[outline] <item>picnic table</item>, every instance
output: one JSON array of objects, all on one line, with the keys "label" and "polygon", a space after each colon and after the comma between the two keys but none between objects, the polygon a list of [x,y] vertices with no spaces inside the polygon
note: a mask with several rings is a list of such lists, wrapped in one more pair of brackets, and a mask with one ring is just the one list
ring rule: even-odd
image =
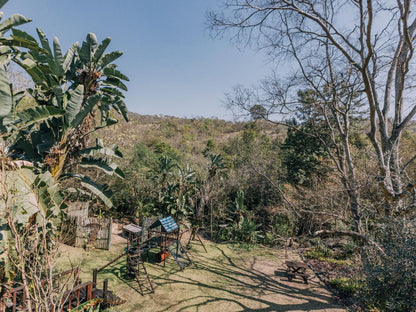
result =
[{"label": "picnic table", "polygon": [[294,277],[298,276],[302,278],[306,285],[310,275],[305,272],[308,268],[308,267],[305,263],[301,262],[291,261],[285,261],[285,265],[287,266],[287,270],[286,271],[289,281],[291,281]]}]

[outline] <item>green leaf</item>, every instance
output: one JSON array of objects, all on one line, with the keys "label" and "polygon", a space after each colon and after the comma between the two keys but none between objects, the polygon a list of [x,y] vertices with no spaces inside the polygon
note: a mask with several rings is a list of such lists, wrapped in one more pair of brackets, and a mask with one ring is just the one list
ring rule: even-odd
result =
[{"label": "green leaf", "polygon": [[7,0],[0,0],[0,9],[9,1]]},{"label": "green leaf", "polygon": [[108,87],[101,87],[100,90],[103,94],[105,94],[109,96],[118,96],[122,98],[125,98],[124,94],[117,89],[116,88]]},{"label": "green leaf", "polygon": [[43,53],[47,52],[46,51],[38,46],[38,44],[33,42],[32,41],[17,37],[13,35],[11,38],[0,38],[0,43],[4,45],[16,47],[21,47],[29,49],[33,51],[37,51]]},{"label": "green leaf", "polygon": [[111,41],[111,38],[109,37],[105,39],[101,42],[101,43],[97,48],[94,54],[93,61],[95,63],[97,63],[99,61],[105,50],[107,48]]},{"label": "green leaf", "polygon": [[28,19],[23,16],[19,14],[14,14],[0,24],[0,33],[4,33],[3,34],[8,30],[16,26],[18,26],[27,23],[31,21],[31,19]]},{"label": "green leaf", "polygon": [[36,123],[46,120],[48,120],[54,117],[59,117],[64,115],[67,111],[51,106],[38,106],[34,108],[30,108],[20,112],[17,114],[21,121],[20,129],[26,128]]},{"label": "green leaf", "polygon": [[64,105],[63,104],[64,98],[64,94],[62,88],[59,86],[54,86],[52,89],[54,94],[55,94],[57,104],[56,106],[62,109],[63,109]]},{"label": "green leaf", "polygon": [[93,33],[88,33],[86,40],[90,48],[90,50],[91,52],[96,50],[98,46],[98,43],[96,35]]},{"label": "green leaf", "polygon": [[123,90],[128,91],[127,87],[122,83],[119,79],[111,77],[108,77],[107,79],[101,82],[102,85],[111,86],[113,86],[119,88]]},{"label": "green leaf", "polygon": [[14,38],[18,38],[32,42],[37,44],[37,43],[36,39],[27,33],[21,30],[17,29],[12,29],[12,33]]},{"label": "green leaf", "polygon": [[65,55],[63,66],[64,71],[67,72],[69,69],[73,61],[77,51],[78,51],[79,45],[77,41],[76,43],[72,45]]},{"label": "green leaf", "polygon": [[111,199],[113,195],[113,193],[109,188],[107,184],[99,184],[94,181],[93,181],[87,176],[80,174],[68,173],[61,176],[59,180],[66,180],[64,179],[74,178],[80,181],[82,186],[90,191],[102,201],[108,208],[112,208],[113,204]]},{"label": "green leaf", "polygon": [[[7,203],[6,203],[9,207],[13,220],[17,223],[27,223],[31,216],[39,212],[38,204],[37,201],[36,190],[33,189],[32,185],[35,179],[35,175],[31,169],[25,169],[20,169],[7,172],[6,179],[6,184],[9,188],[9,192],[13,193],[13,197],[9,199]],[[4,205],[3,201],[0,205]]]},{"label": "green leaf", "polygon": [[100,99],[100,95],[96,94],[88,99],[88,101],[81,109],[74,118],[71,123],[72,127],[77,128],[75,127],[79,126],[86,117],[92,110],[97,104]]},{"label": "green leaf", "polygon": [[[0,64],[7,64],[11,58],[12,56],[12,52],[9,46],[5,46],[0,44]],[[1,40],[0,42],[1,44]]]},{"label": "green leaf", "polygon": [[46,50],[48,55],[52,55],[52,51],[51,51],[48,39],[47,39],[45,34],[38,28],[35,30],[37,30],[38,36],[40,40],[42,48]]},{"label": "green leaf", "polygon": [[124,80],[129,81],[129,78],[123,74],[119,71],[113,68],[105,67],[107,68],[104,68],[103,72],[106,76],[111,77],[118,78]]},{"label": "green leaf", "polygon": [[12,91],[11,86],[8,79],[6,65],[2,64],[0,64],[0,117],[2,117],[8,115],[11,111],[13,106],[12,95]]},{"label": "green leaf", "polygon": [[75,90],[71,92],[71,96],[69,101],[66,107],[67,114],[68,124],[72,124],[77,115],[80,111],[83,99],[84,86],[79,84]]},{"label": "green leaf", "polygon": [[114,174],[119,177],[123,179],[125,178],[125,176],[121,169],[114,163],[102,158],[95,158],[92,156],[88,156],[90,157],[83,157],[81,161],[78,165],[84,168],[94,168],[98,169],[102,171],[108,175],[112,175]]},{"label": "green leaf", "polygon": [[94,147],[84,149],[80,151],[80,155],[91,156],[96,156],[100,154],[102,155],[115,157],[120,158],[124,157],[123,156],[123,155],[116,145],[114,145],[111,147],[106,147],[100,146],[98,142],[97,141],[97,145]]},{"label": "green leaf", "polygon": [[65,73],[64,68],[63,70],[64,59],[62,54],[61,47],[59,41],[57,37],[55,37],[53,41],[54,55],[54,62],[56,65],[56,70],[55,74],[59,76],[63,76]]},{"label": "green leaf", "polygon": [[90,64],[92,61],[93,55],[93,51],[95,51],[98,45],[96,36],[92,33],[89,33],[86,39],[82,44],[81,48],[79,52],[79,55],[81,59],[84,64]]},{"label": "green leaf", "polygon": [[17,59],[14,59],[15,62],[23,68],[24,68],[27,73],[28,73],[35,83],[36,84],[40,84],[45,81],[47,80],[47,79],[44,74],[37,65],[35,61],[28,57],[21,61]]},{"label": "green leaf", "polygon": [[81,180],[81,185],[89,190],[99,198],[100,198],[103,202],[108,208],[112,208],[113,204],[111,199],[113,195],[113,192],[108,188],[107,184],[101,185],[93,181],[88,178],[89,179],[85,179]]},{"label": "green leaf", "polygon": [[126,121],[128,121],[128,111],[127,107],[122,99],[118,97],[116,97],[112,103],[113,107],[116,108],[119,113],[121,113],[125,120]]},{"label": "green leaf", "polygon": [[37,190],[38,208],[44,217],[58,216],[61,209],[65,207],[64,198],[61,193],[58,185],[53,177],[50,172],[47,172],[37,175],[35,180],[33,183],[33,189]]},{"label": "green leaf", "polygon": [[124,53],[120,51],[113,51],[115,52],[110,52],[106,54],[102,57],[98,63],[98,66],[103,69],[104,68],[118,58]]}]

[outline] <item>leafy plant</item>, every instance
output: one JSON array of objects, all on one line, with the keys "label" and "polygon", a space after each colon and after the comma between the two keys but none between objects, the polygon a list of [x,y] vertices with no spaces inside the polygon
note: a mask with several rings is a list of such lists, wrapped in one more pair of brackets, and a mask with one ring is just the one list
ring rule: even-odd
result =
[{"label": "leafy plant", "polygon": [[[94,168],[108,174],[123,177],[123,173],[108,157],[122,157],[117,147],[105,148],[99,139],[94,147],[87,147],[87,138],[90,133],[117,122],[108,115],[111,108],[120,113],[127,121],[127,112],[120,89],[127,90],[121,80],[129,80],[111,63],[120,56],[121,52],[104,53],[110,41],[109,37],[98,45],[95,35],[89,34],[81,47],[75,44],[63,55],[58,38],[54,39],[52,49],[43,31],[37,30],[40,44],[31,36],[13,27],[30,21],[19,15],[15,15],[0,24],[0,241],[0,298],[6,293],[8,284],[12,285],[16,282],[22,285],[28,311],[44,311],[61,310],[64,289],[57,289],[53,279],[56,247],[66,197],[60,188],[64,180],[75,179],[79,181],[79,186],[84,187],[101,199],[106,205],[111,206],[111,193],[106,185],[101,185],[79,171]],[[34,100],[32,107],[20,109],[18,106],[25,92],[14,92],[7,76],[7,68],[11,59],[22,67],[32,79],[34,87],[26,90]],[[101,111],[101,123],[95,127],[95,111]],[[12,28],[13,34],[11,38],[5,38],[5,33]],[[65,191],[77,191],[76,184]],[[0,8],[8,1],[2,0]],[[19,46],[27,49],[18,50]]]},{"label": "leafy plant", "polygon": [[363,264],[366,281],[366,288],[362,295],[365,306],[376,306],[380,308],[384,311],[416,311],[416,236],[414,220],[405,218],[396,218],[381,226],[377,231],[378,245],[374,246],[366,246],[364,250]]},{"label": "leafy plant", "polygon": [[232,222],[224,226],[223,226],[219,235],[224,240],[228,240],[239,243],[243,243],[254,244],[258,242],[261,237],[262,239],[261,231],[258,230],[259,227],[251,217],[248,211],[244,205],[244,192],[240,190],[237,194],[234,205],[230,210],[230,217],[227,219]]},{"label": "leafy plant", "polygon": [[334,278],[329,281],[329,284],[339,291],[342,296],[345,297],[349,297],[355,294],[363,288],[363,281],[360,280],[343,277],[337,277],[339,278]]},{"label": "leafy plant", "polygon": [[[123,174],[116,164],[110,161],[110,157],[122,157],[116,146],[105,148],[100,140],[93,148],[87,147],[89,134],[99,129],[116,123],[117,121],[108,115],[111,107],[127,120],[127,112],[121,90],[128,90],[120,80],[128,80],[126,76],[120,73],[112,62],[123,54],[119,51],[104,53],[111,40],[107,38],[99,44],[95,35],[90,33],[80,48],[77,42],[63,55],[58,38],[54,38],[52,49],[48,40],[41,30],[37,29],[39,39],[42,50],[30,50],[19,53],[12,59],[29,74],[35,85],[34,87],[27,90],[38,106],[13,115],[16,104],[12,106],[7,117],[3,119],[3,134],[10,142],[13,157],[26,159],[37,164],[41,170],[48,170],[58,180],[76,179],[79,187],[84,188],[102,200],[108,207],[112,206],[112,193],[106,185],[101,185],[79,171],[74,174],[73,168],[93,168],[109,175],[116,175],[123,178]],[[98,110],[101,115],[100,124],[95,126],[95,115]],[[28,35],[27,40],[37,44],[35,39]],[[23,123],[25,128],[18,126]],[[38,126],[33,126],[36,121]]]},{"label": "leafy plant", "polygon": [[333,254],[332,250],[327,247],[320,241],[318,241],[318,244],[310,250],[306,251],[304,254],[307,258],[314,259],[325,259],[330,258],[334,255]]}]

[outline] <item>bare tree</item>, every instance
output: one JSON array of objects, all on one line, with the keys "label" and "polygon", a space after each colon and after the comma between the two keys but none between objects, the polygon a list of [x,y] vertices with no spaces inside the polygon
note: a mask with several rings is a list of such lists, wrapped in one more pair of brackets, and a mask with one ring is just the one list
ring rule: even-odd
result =
[{"label": "bare tree", "polygon": [[[400,138],[404,130],[416,113],[416,105],[407,104],[412,94],[413,70],[414,66],[413,52],[416,24],[416,16],[411,9],[413,2],[409,0],[385,1],[363,0],[306,0],[302,1],[284,0],[227,0],[221,13],[211,13],[209,17],[212,28],[219,33],[232,29],[237,30],[235,38],[256,45],[278,60],[283,60],[297,70],[289,83],[271,89],[259,104],[266,107],[266,117],[270,119],[270,113],[292,113],[297,94],[290,90],[295,85],[301,83],[314,91],[317,97],[314,107],[327,124],[341,137],[342,144],[337,146],[333,151],[332,157],[351,200],[351,211],[354,217],[355,229],[361,233],[360,214],[360,203],[356,185],[355,168],[349,147],[349,135],[350,119],[357,102],[357,96],[364,103],[369,122],[368,136],[377,155],[380,185],[385,196],[384,215],[391,216],[404,210],[403,197],[413,186],[406,188],[404,172],[408,164],[402,164],[400,157]],[[253,99],[240,93],[236,100],[246,104]]]}]

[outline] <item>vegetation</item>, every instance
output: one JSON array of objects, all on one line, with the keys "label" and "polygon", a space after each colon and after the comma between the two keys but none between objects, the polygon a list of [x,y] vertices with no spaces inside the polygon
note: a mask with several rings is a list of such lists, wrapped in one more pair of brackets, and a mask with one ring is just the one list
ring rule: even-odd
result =
[{"label": "vegetation", "polygon": [[[226,96],[229,105],[246,113],[249,120],[240,123],[204,118],[185,119],[128,114],[123,95],[127,78],[114,63],[123,53],[118,51],[106,52],[111,40],[107,38],[100,42],[91,32],[80,46],[77,42],[64,54],[57,38],[50,44],[44,33],[37,28],[38,40],[15,27],[30,21],[17,14],[0,23],[0,298],[7,298],[10,287],[23,284],[29,307],[39,311],[59,310],[63,293],[54,293],[52,277],[55,266],[57,244],[65,217],[66,202],[77,199],[94,201],[91,213],[138,220],[149,215],[170,215],[195,231],[200,230],[211,239],[251,248],[257,244],[284,245],[302,244],[310,249],[303,254],[308,258],[335,264],[344,264],[348,257],[359,261],[362,273],[354,279],[343,277],[330,280],[331,284],[345,295],[359,296],[361,308],[377,307],[384,311],[411,311],[416,309],[415,191],[416,171],[413,154],[416,137],[414,119],[416,108],[405,104],[412,94],[414,62],[413,53],[416,19],[412,13],[410,0],[400,0],[391,8],[382,2],[318,1],[253,1],[235,0],[226,2],[225,11],[209,15],[213,31],[237,31],[236,36],[266,49],[278,60],[290,56],[298,70],[293,76],[284,78],[275,76],[263,81],[257,90],[239,87]],[[32,86],[18,91],[12,88],[7,71],[12,61],[30,76]],[[339,15],[346,10],[354,12],[354,27],[346,32]],[[340,250],[325,244],[325,238],[345,238]],[[375,12],[384,12],[388,21],[379,20]],[[119,147],[126,152],[123,160]]]},{"label": "vegetation", "polygon": [[341,296],[350,296],[354,294],[362,288],[362,284],[358,281],[351,279],[343,277],[339,277],[341,278],[335,278],[330,280],[330,285],[332,286],[340,292]]},{"label": "vegetation", "polygon": [[[128,299],[125,304],[108,309],[108,312],[125,311],[168,311],[172,310],[233,311],[264,309],[279,311],[287,309],[304,311],[313,310],[317,311],[327,309],[339,312],[344,311],[338,304],[331,302],[332,294],[327,290],[321,287],[318,299],[316,293],[317,289],[315,283],[307,284],[289,282],[277,263],[284,263],[286,252],[282,249],[270,248],[262,246],[252,246],[251,250],[234,248],[229,244],[218,244],[205,240],[206,252],[200,244],[194,244],[189,252],[194,264],[180,273],[176,262],[169,256],[164,267],[154,262],[157,249],[151,251],[146,266],[156,292],[142,296],[138,294],[139,288],[136,279],[125,279],[125,256],[98,273],[98,282],[101,286],[104,279],[108,279],[112,291],[118,296],[124,299]],[[66,268],[71,263],[81,262],[81,280],[89,280],[93,269],[102,266],[119,255],[125,249],[125,240],[112,240],[112,246],[110,250],[97,250],[91,252],[66,246],[62,247],[59,267]],[[298,255],[289,249],[286,255],[292,259],[299,260]],[[277,277],[274,271],[279,271]]]},{"label": "vegetation", "polygon": [[[72,282],[68,279],[60,289],[53,280],[57,243],[62,233],[60,229],[65,217],[66,202],[74,193],[98,197],[108,207],[112,207],[111,194],[106,186],[94,181],[81,171],[92,167],[108,174],[123,177],[122,171],[108,157],[121,155],[116,146],[105,148],[98,140],[96,146],[87,146],[89,134],[101,128],[118,122],[109,116],[110,109],[117,111],[127,120],[127,111],[119,89],[127,90],[121,80],[128,80],[112,63],[123,53],[119,52],[104,53],[111,39],[107,38],[99,44],[94,34],[89,34],[81,46],[75,44],[63,55],[58,38],[54,39],[52,49],[44,33],[37,28],[39,43],[27,33],[13,28],[30,21],[20,15],[13,15],[0,24],[0,47],[2,56],[0,60],[0,215],[0,296],[2,309],[12,287],[22,286],[28,310],[41,311],[61,310],[65,288]],[[21,66],[32,80],[33,86],[17,93],[8,79],[7,70],[11,60]],[[96,111],[101,113],[100,125],[94,125]],[[77,183],[66,184],[69,179],[79,181]],[[13,33],[11,37],[4,37],[9,30]],[[8,1],[0,1],[2,6]]]}]

